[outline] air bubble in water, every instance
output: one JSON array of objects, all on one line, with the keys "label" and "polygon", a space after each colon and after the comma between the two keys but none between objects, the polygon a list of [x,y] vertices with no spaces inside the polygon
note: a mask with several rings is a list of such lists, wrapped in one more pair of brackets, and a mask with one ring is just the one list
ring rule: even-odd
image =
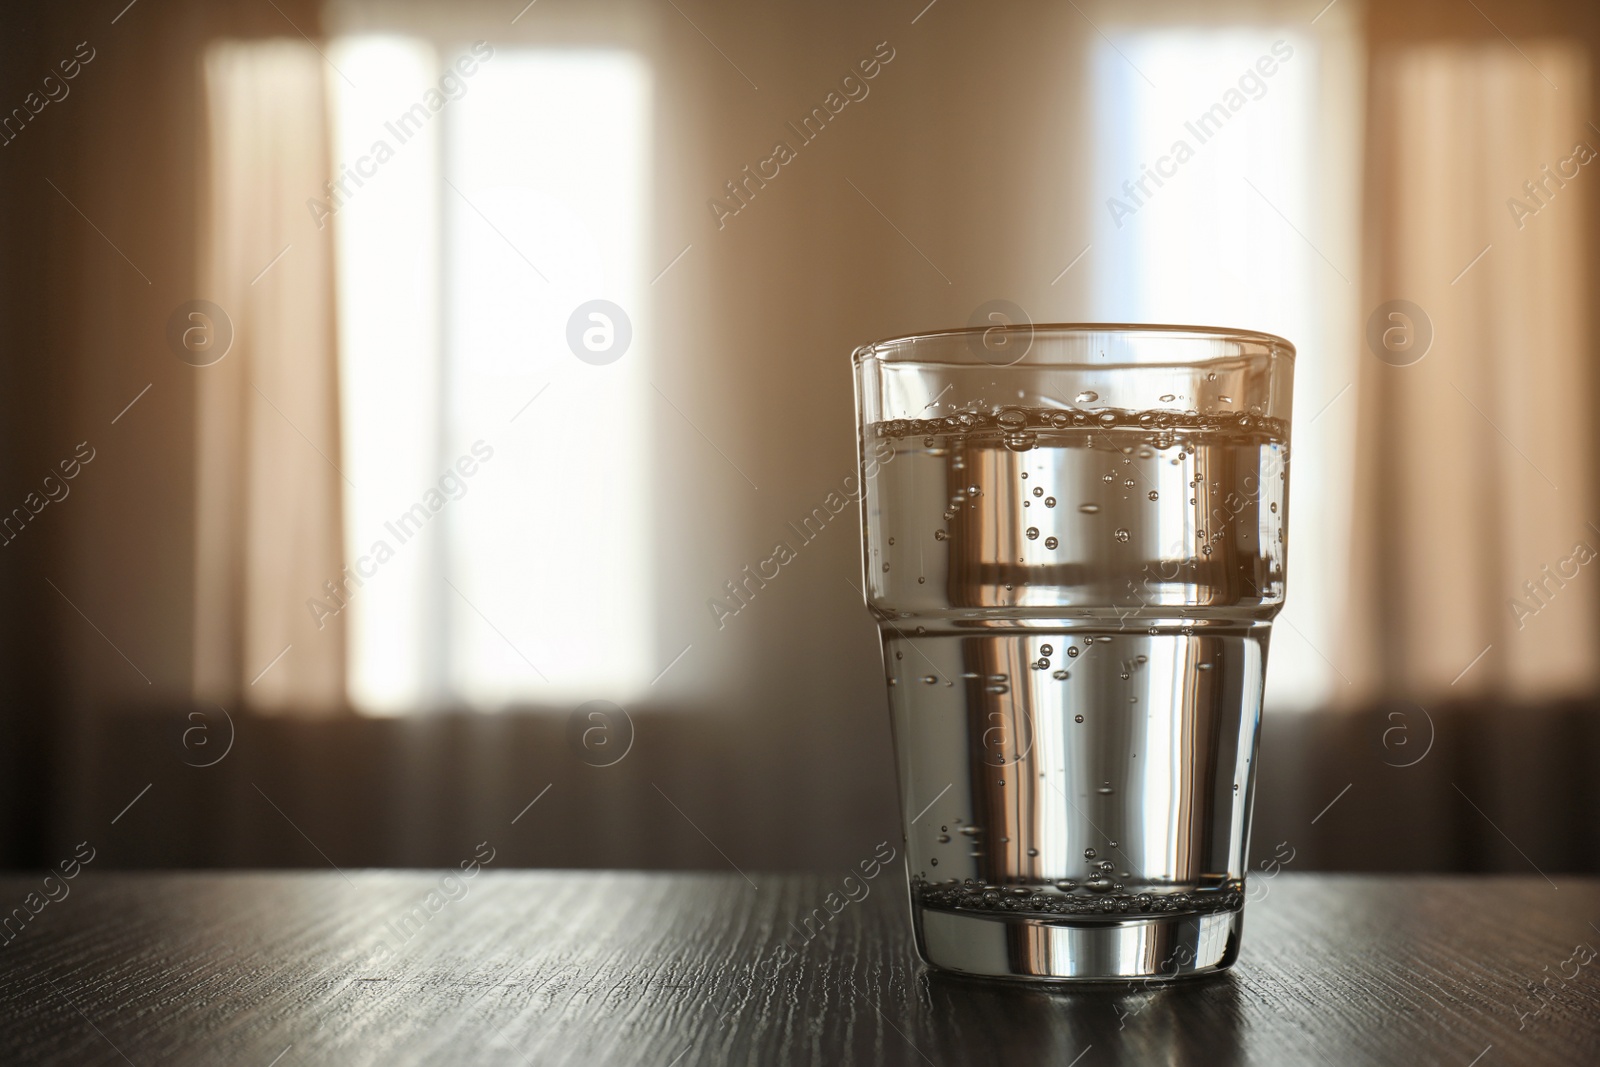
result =
[{"label": "air bubble in water", "polygon": [[1164,403],[1170,403],[1176,399],[1175,394],[1172,394],[1164,394],[1160,397],[1160,401]]},{"label": "air bubble in water", "polygon": [[939,529],[934,532],[934,539],[938,541],[944,541],[947,537],[946,531]]},{"label": "air bubble in water", "polygon": [[1113,535],[1118,542],[1127,542],[1130,538],[1130,532],[1125,528],[1118,528]]},{"label": "air bubble in water", "polygon": [[1057,538],[1053,536],[1046,538],[1044,543],[1046,548],[1052,550],[1058,547],[1059,542]]},{"label": "air bubble in water", "polygon": [[938,680],[937,676],[931,674],[923,677],[923,683],[931,685],[936,684]]},{"label": "air bubble in water", "polygon": [[1075,646],[1068,646],[1066,653],[1069,658],[1076,658],[1079,654],[1079,649]]},{"label": "air bubble in water", "polygon": [[1152,489],[1148,494],[1148,499],[1155,502],[1158,498],[1158,491]]},{"label": "air bubble in water", "polygon": [[1084,716],[1080,714],[1074,716],[1074,720],[1076,723],[1080,723],[1084,722]]},{"label": "air bubble in water", "polygon": [[1078,509],[1080,513],[1089,514],[1097,514],[1100,510],[1100,505],[1092,503],[1084,503],[1079,505]]},{"label": "air bubble in water", "polygon": [[1033,540],[1037,539],[1039,535],[1039,531],[1037,527],[1028,527],[1025,532],[1026,536],[1029,540]]},{"label": "air bubble in water", "polygon": [[1125,488],[1130,489],[1134,488],[1136,483],[1132,477],[1124,480],[1123,484]]},{"label": "air bubble in water", "polygon": [[1048,656],[1053,653],[1053,646],[1048,643],[1040,645],[1040,651],[1042,655]]},{"label": "air bubble in water", "polygon": [[1070,677],[1069,672],[1064,669],[1059,669],[1051,673],[1052,677],[1058,680],[1066,680]]},{"label": "air bubble in water", "polygon": [[1093,847],[1089,847],[1084,850],[1084,858],[1087,860],[1094,859],[1097,854],[1096,850]]},{"label": "air bubble in water", "polygon": [[1039,854],[1039,849],[1030,847],[1027,851],[1027,855],[1031,857],[1037,857]]},{"label": "air bubble in water", "polygon": [[[1037,486],[1033,489],[1032,494],[1034,497],[1038,497],[1042,496],[1044,492],[1042,487]],[[1027,477],[1025,473],[1023,477]]]},{"label": "air bubble in water", "polygon": [[1045,498],[1044,504],[1048,508],[1053,508],[1056,504],[1056,499],[1053,496]]},{"label": "air bubble in water", "polygon": [[1008,449],[1015,452],[1022,452],[1030,450],[1034,447],[1037,439],[1036,434],[1029,432],[1020,432],[1005,434],[1003,442]]},{"label": "air bubble in water", "polygon": [[1099,399],[1097,392],[1086,390],[1078,394],[1076,398],[1076,403],[1091,403]]}]

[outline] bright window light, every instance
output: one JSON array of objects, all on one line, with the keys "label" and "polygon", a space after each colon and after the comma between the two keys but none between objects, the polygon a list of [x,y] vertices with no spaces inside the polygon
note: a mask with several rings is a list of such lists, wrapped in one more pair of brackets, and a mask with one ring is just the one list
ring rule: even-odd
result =
[{"label": "bright window light", "polygon": [[[481,69],[453,124],[446,158],[454,187],[446,198],[449,275],[449,435],[462,441],[489,434],[507,443],[493,487],[465,500],[448,558],[461,594],[450,601],[450,645],[457,689],[472,702],[493,703],[548,691],[570,700],[636,696],[655,674],[651,615],[647,406],[646,185],[649,175],[649,82],[644,64],[626,53],[503,51]],[[584,363],[568,346],[568,321],[579,306],[597,298],[617,303],[631,319],[632,341],[620,360],[600,366]],[[524,654],[550,682],[539,687]]]},{"label": "bright window light", "polygon": [[332,78],[335,171],[357,168],[380,140],[395,152],[370,178],[348,177],[332,225],[337,241],[336,257],[347,561],[361,570],[374,571],[374,547],[385,544],[395,553],[350,596],[346,611],[348,687],[353,704],[366,710],[398,712],[444,696],[436,658],[429,654],[424,618],[437,616],[437,560],[417,544],[400,545],[384,524],[399,517],[432,481],[439,447],[439,292],[438,129],[430,122],[403,143],[385,127],[419,98],[435,76],[437,61],[431,45],[400,38],[366,38],[336,43],[332,59],[359,89]]},{"label": "bright window light", "polygon": [[[654,665],[649,515],[648,324],[645,277],[650,88],[646,65],[625,52],[434,47],[421,41],[362,37],[338,41],[334,62],[350,76],[331,83],[337,132],[336,166],[376,154],[378,140],[394,148],[337,213],[347,539],[351,561],[374,557],[380,541],[394,550],[350,600],[349,670],[351,702],[364,710],[392,714],[446,703],[485,708],[635,698],[650,680]],[[568,323],[580,305],[607,300],[625,313],[632,340],[614,362],[580,359],[568,345]]]},{"label": "bright window light", "polygon": [[[1096,226],[1092,245],[1097,261],[1096,315],[1111,321],[1184,323],[1258,329],[1280,334],[1297,343],[1288,596],[1273,635],[1266,695],[1271,706],[1305,708],[1322,705],[1342,682],[1334,665],[1347,573],[1348,486],[1352,465],[1340,435],[1325,433],[1354,409],[1333,412],[1315,434],[1308,425],[1342,382],[1354,381],[1354,367],[1330,324],[1330,312],[1352,298],[1355,262],[1333,263],[1322,250],[1334,247],[1315,222],[1342,216],[1326,209],[1335,180],[1318,173],[1319,50],[1316,40],[1263,28],[1169,29],[1114,34],[1094,58]],[[1141,71],[1159,80],[1154,89]]]}]

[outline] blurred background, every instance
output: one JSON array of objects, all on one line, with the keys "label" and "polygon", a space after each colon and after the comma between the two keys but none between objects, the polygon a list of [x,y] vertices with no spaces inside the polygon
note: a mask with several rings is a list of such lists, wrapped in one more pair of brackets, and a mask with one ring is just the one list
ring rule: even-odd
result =
[{"label": "blurred background", "polygon": [[783,868],[848,866],[900,832],[876,631],[861,602],[859,528],[852,509],[831,520],[773,582],[732,586],[855,471],[850,349],[881,336],[982,323],[990,301],[1008,301],[1031,321],[1143,321],[1236,326],[1282,333],[1297,344],[1289,595],[1272,647],[1253,851],[1305,869],[1566,872],[1600,870],[1600,734],[1593,289],[1600,10],[1577,0],[1449,2],[893,2],[741,5],[710,0],[100,1],[7,7],[0,32],[0,265],[0,865],[47,866],[87,838],[108,867],[453,865],[487,839],[504,866]]}]

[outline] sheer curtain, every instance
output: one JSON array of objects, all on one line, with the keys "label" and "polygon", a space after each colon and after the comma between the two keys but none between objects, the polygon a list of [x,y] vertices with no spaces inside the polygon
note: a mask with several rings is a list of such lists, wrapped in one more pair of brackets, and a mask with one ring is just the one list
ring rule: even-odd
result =
[{"label": "sheer curtain", "polygon": [[1520,46],[1497,42],[1428,44],[1387,49],[1374,58],[1369,119],[1367,310],[1403,298],[1422,310],[1379,326],[1432,331],[1431,348],[1414,363],[1417,349],[1381,360],[1363,351],[1356,515],[1356,575],[1346,668],[1363,695],[1392,694],[1423,699],[1486,694],[1535,699],[1591,690],[1597,679],[1595,619],[1600,578],[1589,561],[1600,547],[1600,533],[1590,522],[1594,466],[1590,439],[1585,220],[1596,132],[1585,120],[1587,69],[1584,52],[1572,43],[1524,41]]},{"label": "sheer curtain", "polygon": [[259,710],[314,714],[340,708],[344,700],[344,632],[340,615],[311,611],[307,601],[335,602],[344,595],[337,373],[333,308],[333,252],[328,230],[318,231],[304,203],[322,197],[329,166],[323,59],[308,42],[278,40],[214,43],[205,53],[208,208],[201,218],[200,279],[204,297],[222,309],[211,327],[233,333],[226,355],[197,372],[195,686],[198,699],[226,704],[238,700]]}]

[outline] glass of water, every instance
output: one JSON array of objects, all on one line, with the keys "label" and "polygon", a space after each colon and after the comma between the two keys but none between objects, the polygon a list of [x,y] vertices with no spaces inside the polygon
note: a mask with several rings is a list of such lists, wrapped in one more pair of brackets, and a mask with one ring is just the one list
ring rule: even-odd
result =
[{"label": "glass of water", "polygon": [[896,755],[915,938],[923,959],[941,969],[1000,978],[1102,981],[1175,977],[1226,969],[1238,954],[1260,709],[1270,624],[1284,602],[1293,345],[1275,335],[1209,328],[1115,325],[1050,325],[950,331],[881,341],[854,352],[862,472],[866,601],[880,628]]}]

